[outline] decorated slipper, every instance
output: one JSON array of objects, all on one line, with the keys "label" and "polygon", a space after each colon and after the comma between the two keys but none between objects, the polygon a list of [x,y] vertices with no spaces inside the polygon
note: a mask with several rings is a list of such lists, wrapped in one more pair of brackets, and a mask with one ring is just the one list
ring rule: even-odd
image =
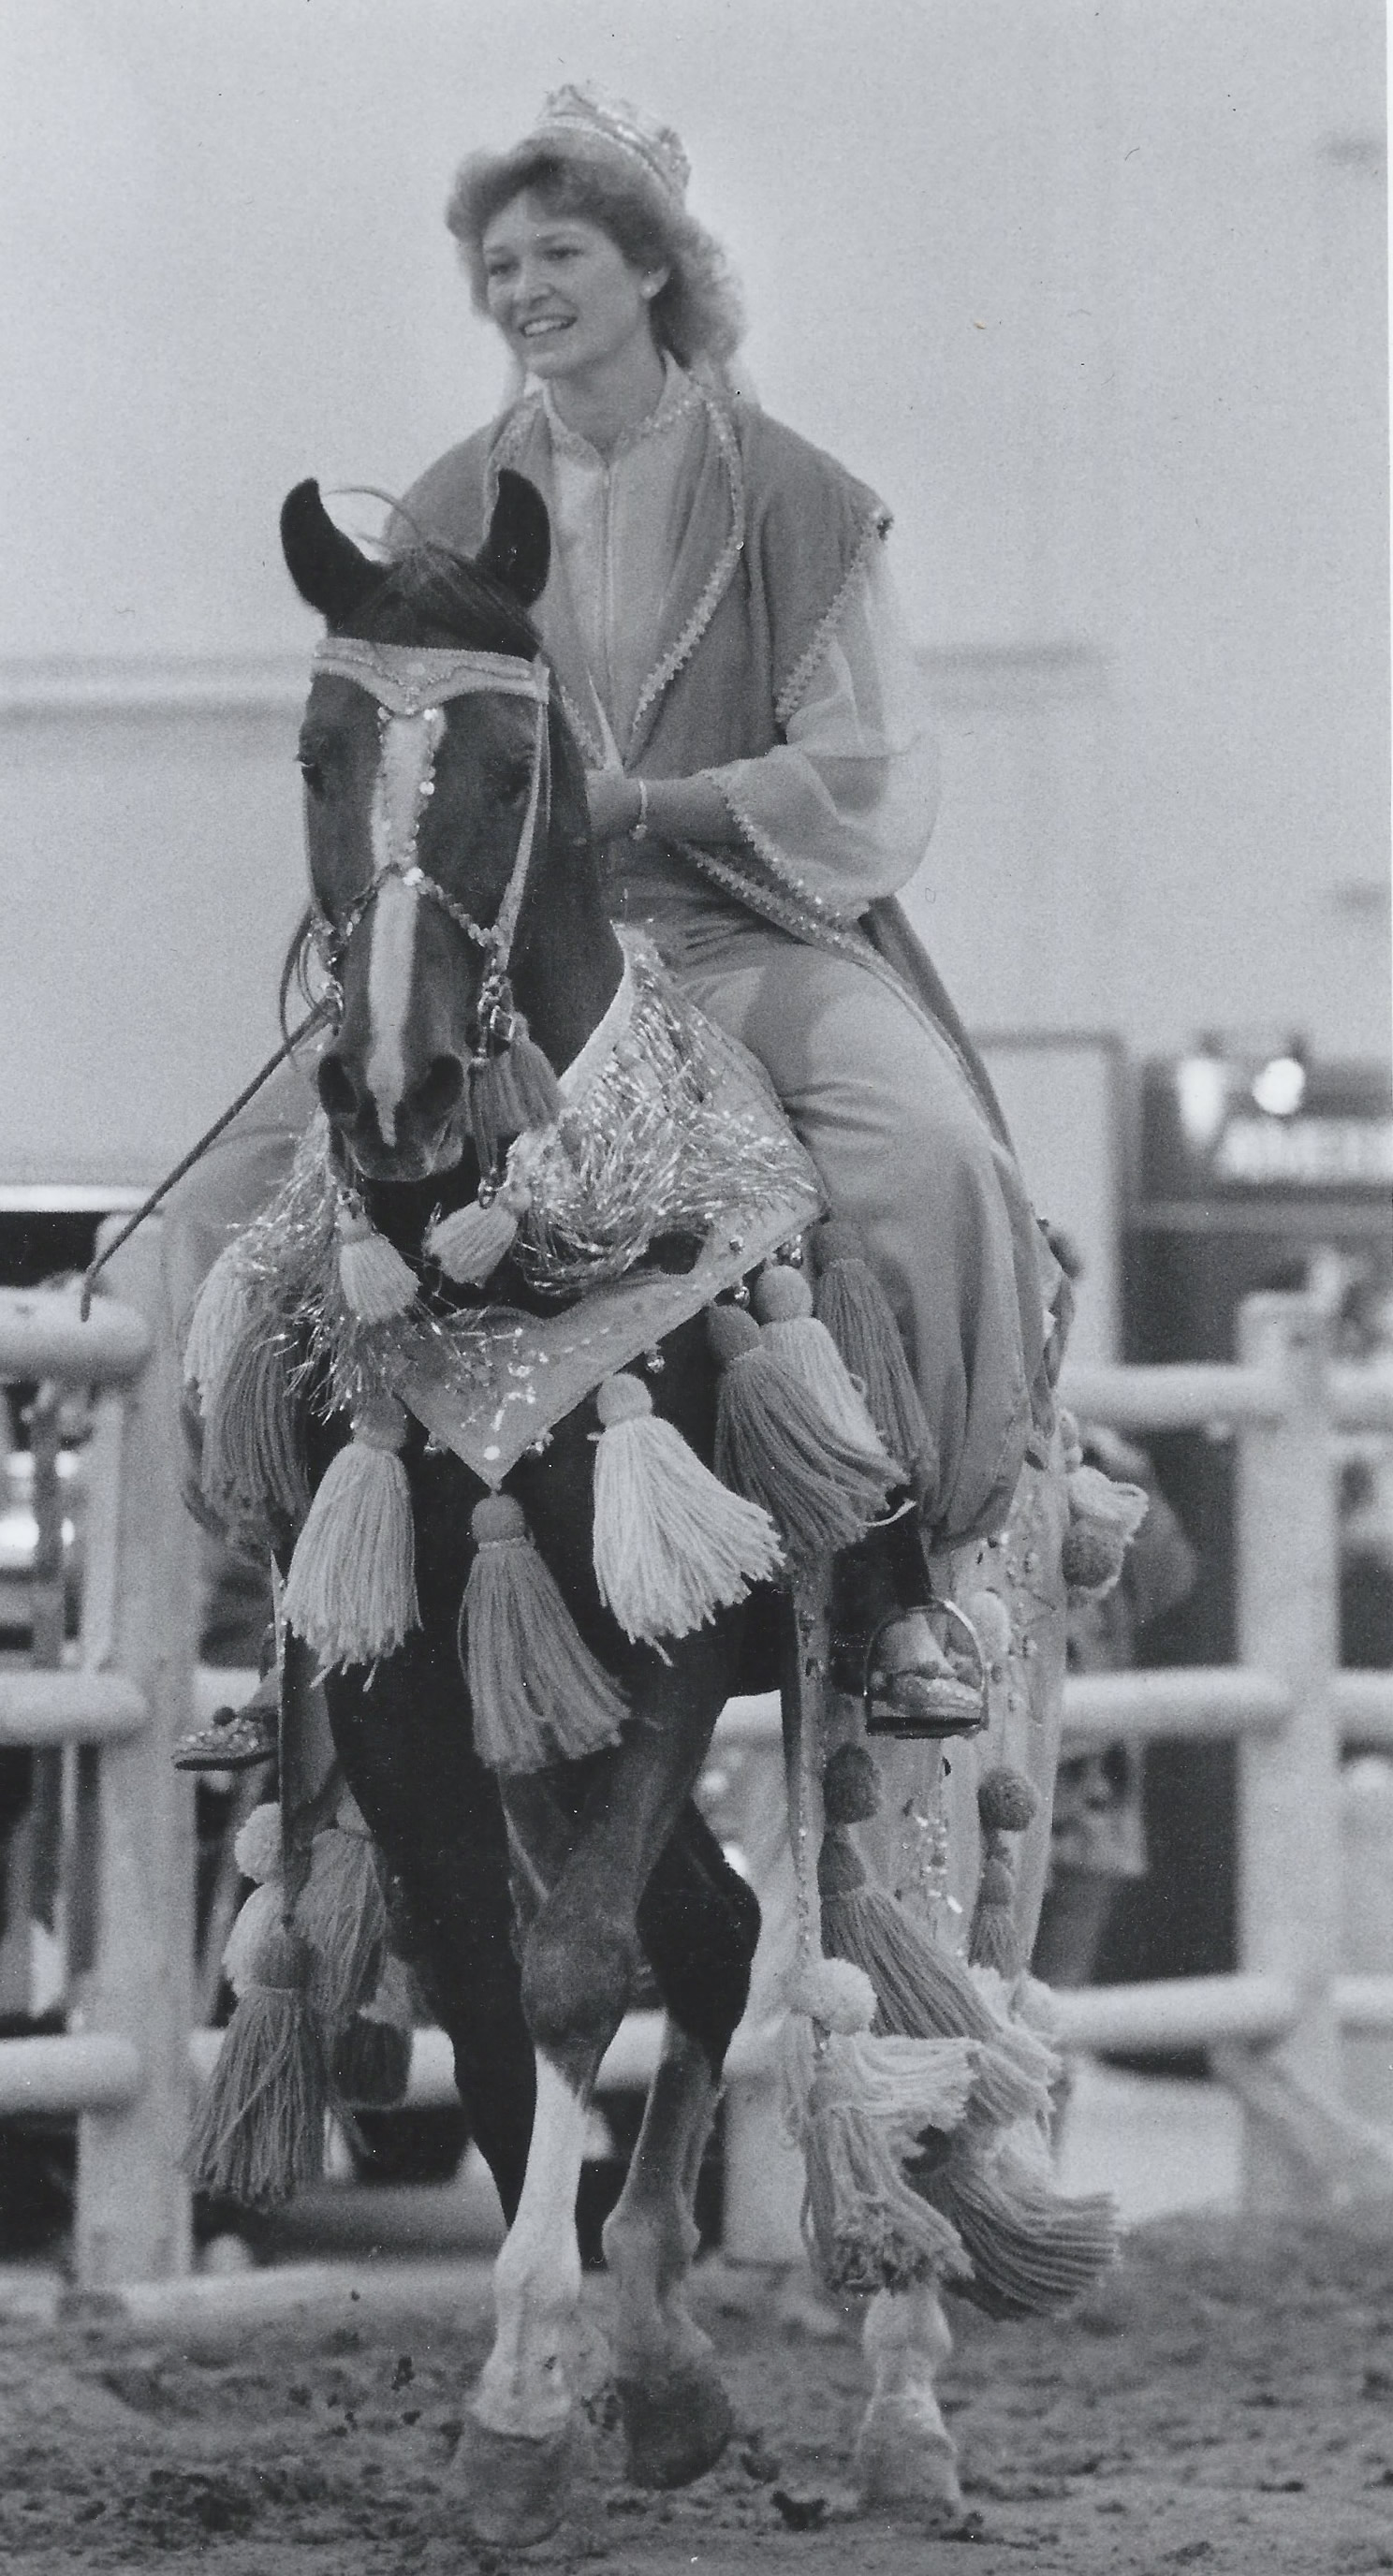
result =
[{"label": "decorated slipper", "polygon": [[174,1766],[185,1772],[245,1770],[274,1760],[278,1752],[280,1682],[275,1669],[265,1676],[250,1699],[239,1708],[225,1707],[216,1711],[211,1724],[178,1738],[172,1757]]},{"label": "decorated slipper", "polygon": [[934,1739],[977,1733],[989,1723],[986,1662],[973,1625],[955,1603],[943,1599],[883,1621],[873,1637],[866,1658],[865,1699],[867,1732],[909,1739]]}]

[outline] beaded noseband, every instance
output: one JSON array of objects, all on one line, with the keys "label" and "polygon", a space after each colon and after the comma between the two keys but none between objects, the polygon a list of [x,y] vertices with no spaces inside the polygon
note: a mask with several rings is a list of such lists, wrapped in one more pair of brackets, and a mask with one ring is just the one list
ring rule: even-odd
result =
[{"label": "beaded noseband", "polygon": [[[379,860],[367,885],[337,920],[312,896],[311,931],[322,962],[335,985],[343,952],[389,878],[397,878],[417,899],[435,902],[489,960],[479,1003],[480,1036],[506,1045],[512,1015],[507,983],[509,960],[539,829],[545,834],[550,816],[549,700],[550,672],[546,660],[459,649],[404,646],[330,635],[315,648],[315,671],[345,678],[376,698],[383,751],[374,795],[373,844]],[[434,791],[434,758],[444,730],[443,706],[450,700],[477,693],[527,698],[536,710],[528,801],[511,872],[493,923],[483,926],[420,866],[416,853],[422,809]]]}]

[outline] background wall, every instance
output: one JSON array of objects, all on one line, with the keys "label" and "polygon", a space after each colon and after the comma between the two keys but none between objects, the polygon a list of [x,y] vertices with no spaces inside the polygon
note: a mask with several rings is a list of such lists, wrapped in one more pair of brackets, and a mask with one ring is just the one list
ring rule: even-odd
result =
[{"label": "background wall", "polygon": [[[274,969],[300,893],[294,718],[313,624],[291,595],[274,546],[279,497],[300,476],[393,489],[496,405],[503,371],[460,283],[439,209],[461,152],[521,132],[554,82],[591,76],[674,119],[694,159],[693,204],[725,236],[749,293],[749,368],[762,399],[879,486],[897,511],[896,558],[948,752],[945,813],[913,900],[967,1016],[994,1029],[1118,1029],[1135,1051],[1175,1048],[1201,1026],[1253,1039],[1301,1028],[1327,1052],[1383,1052],[1387,1042],[1388,635],[1383,15],[1369,0],[871,0],[531,0],[523,13],[473,0],[0,0],[6,118],[4,738],[5,943],[0,958],[0,1179],[143,1178],[172,1156],[272,1042]],[[376,505],[345,501],[348,522],[371,529]]]}]

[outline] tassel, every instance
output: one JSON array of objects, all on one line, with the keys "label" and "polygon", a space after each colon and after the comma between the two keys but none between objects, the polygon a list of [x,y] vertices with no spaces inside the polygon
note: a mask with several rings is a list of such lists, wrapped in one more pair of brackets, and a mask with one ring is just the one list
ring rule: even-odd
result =
[{"label": "tassel", "polygon": [[817,2268],[832,2294],[869,2293],[943,2279],[963,2280],[969,2272],[968,2256],[954,2226],[910,2185],[901,2171],[884,2125],[870,2114],[858,2096],[856,2067],[828,2056],[818,2063],[808,2095],[802,2138],[807,2182],[806,2210]]},{"label": "tassel", "polygon": [[[524,1015],[513,1010],[507,978],[499,980],[487,1006],[481,996],[481,1015],[489,1025],[485,1042],[469,1065],[469,1113],[481,1172],[488,1176],[497,1170],[503,1143],[530,1129],[553,1125],[561,1114],[563,1098],[555,1071],[543,1051],[531,1039]],[[492,1034],[494,1027],[507,1031],[500,1045]]]},{"label": "tassel", "polygon": [[578,1759],[615,1742],[628,1712],[618,1688],[582,1641],[551,1572],[533,1544],[520,1505],[501,1493],[476,1504],[470,1526],[478,1549],[463,1596],[459,1645],[472,1701],[476,1750],[485,1765],[506,1773],[532,1772],[559,1760]]},{"label": "tassel", "polygon": [[927,2169],[920,2185],[957,2234],[971,2259],[971,2279],[962,2294],[995,2319],[1059,2314],[1087,2290],[1117,2257],[1118,2233],[1116,2206],[1108,2194],[1067,2199],[1007,2143],[986,2154],[968,2138],[954,2142],[946,2158]]},{"label": "tassel", "polygon": [[766,1345],[754,1318],[736,1305],[720,1305],[708,1311],[708,1336],[720,1371],[715,1461],[718,1476],[769,1511],[790,1548],[802,1555],[836,1551],[855,1542],[880,1513],[899,1472],[878,1446],[875,1453],[843,1440],[801,1383]]},{"label": "tassel", "polygon": [[1097,1468],[1079,1465],[1065,1479],[1071,1519],[1062,1544],[1061,1563],[1066,1584],[1073,1596],[1099,1600],[1114,1588],[1121,1574],[1127,1549],[1147,1512],[1149,1498],[1141,1485],[1109,1477]]},{"label": "tassel", "polygon": [[205,1423],[201,1465],[202,1492],[216,1518],[235,1528],[252,1528],[279,1537],[300,1525],[309,1509],[310,1497],[295,1405],[289,1389],[285,1363],[292,1353],[289,1337],[272,1324],[239,1342],[212,1383]]},{"label": "tassel", "polygon": [[233,1922],[222,1955],[222,1970],[239,2000],[254,1980],[256,1962],[260,1956],[267,1938],[281,1922],[284,1903],[283,1889],[278,1881],[272,1880],[255,1887],[244,1901]]},{"label": "tassel", "polygon": [[356,1196],[343,1197],[336,1218],[339,1280],[345,1302],[359,1321],[377,1324],[407,1314],[416,1300],[419,1285],[415,1271],[386,1236],[378,1230]]},{"label": "tassel", "polygon": [[997,2014],[966,1966],[927,1938],[892,1894],[868,1884],[865,1869],[844,1826],[829,1825],[817,1864],[824,1942],[829,1952],[864,1969],[877,1997],[876,2027],[882,2033],[914,2038],[968,2038],[980,2044],[971,2107],[981,2120],[997,2128],[1022,2118],[1047,2116],[1057,2057],[1037,2036]]},{"label": "tassel", "polygon": [[200,1408],[205,1410],[237,1346],[253,1331],[252,1313],[238,1244],[232,1241],[222,1250],[205,1277],[193,1311],[183,1357],[183,1381],[195,1389]]},{"label": "tassel", "polygon": [[285,1622],[311,1645],[325,1666],[370,1663],[396,1652],[419,1622],[414,1570],[414,1533],[409,1485],[400,1454],[406,1435],[406,1414],[393,1397],[370,1399],[355,1417],[352,1440],[334,1457],[317,1491],[291,1560],[282,1604]]},{"label": "tassel", "polygon": [[309,1958],[305,1943],[295,1931],[278,1925],[267,1934],[254,1959],[246,1988],[225,2034],[214,2070],[192,2121],[184,2163],[195,2191],[257,2208],[289,2197],[322,2173],[328,2083],[323,2048],[308,2001]]},{"label": "tassel", "polygon": [[331,2032],[341,2032],[377,1987],[386,1941],[386,1914],[370,1838],[355,1805],[349,1799],[335,1824],[312,1839],[309,1876],[295,1906],[295,1926],[308,1943],[312,1962],[309,2000],[321,2023]]},{"label": "tassel", "polygon": [[401,2103],[408,2089],[412,2050],[411,2029],[358,2013],[338,2035],[333,2056],[333,2089],[338,2099],[354,2108],[391,2108]]},{"label": "tassel", "polygon": [[867,1408],[889,1452],[903,1461],[922,1502],[936,1490],[939,1472],[938,1449],[908,1363],[901,1335],[887,1296],[869,1263],[853,1226],[830,1219],[812,1230],[810,1248],[819,1274],[814,1309],[834,1341],[853,1380],[861,1387]]},{"label": "tassel", "polygon": [[654,1414],[648,1388],[635,1376],[622,1372],[601,1383],[595,1400],[602,1428],[594,1461],[593,1567],[601,1596],[625,1633],[635,1640],[685,1636],[708,1622],[717,1610],[746,1599],[751,1584],[772,1578],[782,1561],[777,1531],[767,1511],[729,1490],[697,1457],[675,1426]]},{"label": "tassel", "polygon": [[[761,1340],[798,1377],[845,1442],[878,1458],[887,1456],[878,1430],[827,1328],[814,1317],[812,1292],[801,1272],[788,1264],[767,1267],[753,1288],[752,1305],[762,1327]],[[895,1461],[897,1476],[902,1477],[905,1469]]]},{"label": "tassel", "polygon": [[1021,1772],[1002,1764],[985,1773],[978,1786],[978,1812],[984,1840],[984,1857],[969,1945],[970,1964],[994,1969],[1010,1984],[1021,1975],[1027,1963],[1015,1920],[1016,1868],[1008,1837],[1025,1832],[1038,1809],[1038,1795],[1031,1782]]},{"label": "tassel", "polygon": [[511,1249],[517,1235],[520,1219],[530,1204],[530,1193],[523,1183],[507,1180],[488,1204],[478,1198],[431,1224],[424,1246],[448,1278],[459,1284],[480,1284],[489,1278]]}]

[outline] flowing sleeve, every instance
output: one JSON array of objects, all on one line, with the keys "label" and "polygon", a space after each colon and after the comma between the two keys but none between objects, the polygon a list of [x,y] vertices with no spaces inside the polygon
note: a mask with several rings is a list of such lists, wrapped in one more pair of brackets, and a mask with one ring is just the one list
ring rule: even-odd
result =
[{"label": "flowing sleeve", "polygon": [[785,740],[763,755],[712,768],[707,774],[719,788],[745,845],[774,877],[821,902],[831,914],[854,920],[873,900],[896,893],[916,874],[928,843],[938,804],[938,758],[883,542],[877,540],[854,575],[796,706],[784,721]]}]

